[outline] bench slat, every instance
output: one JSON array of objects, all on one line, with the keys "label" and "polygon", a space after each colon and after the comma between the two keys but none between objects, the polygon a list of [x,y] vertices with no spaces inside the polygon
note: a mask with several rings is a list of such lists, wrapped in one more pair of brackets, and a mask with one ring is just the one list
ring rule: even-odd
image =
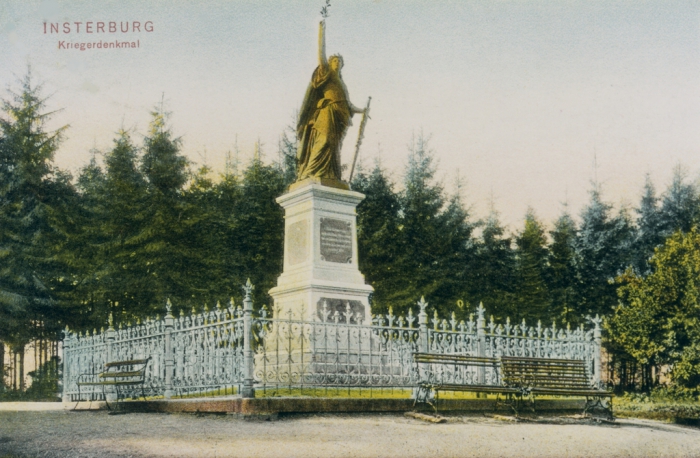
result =
[{"label": "bench slat", "polygon": [[414,353],[413,357],[416,362],[429,362],[433,361],[437,362],[448,361],[479,362],[492,363],[499,363],[499,358],[467,356],[466,355],[444,354],[416,353]]},{"label": "bench slat", "polygon": [[110,378],[139,377],[145,374],[142,369],[141,371],[121,372],[106,372],[98,374],[98,378]]},{"label": "bench slat", "polygon": [[449,384],[445,385],[438,384],[430,386],[437,391],[453,391],[476,392],[499,393],[505,393],[516,394],[520,393],[520,390],[512,388],[492,385],[453,385]]},{"label": "bench slat", "polygon": [[110,362],[105,364],[104,366],[107,367],[115,367],[131,365],[145,364],[149,361],[150,357],[146,359],[139,359],[123,361]]},{"label": "bench slat", "polygon": [[92,386],[113,385],[130,385],[143,384],[144,382],[143,380],[137,381],[127,381],[115,380],[113,381],[89,382],[78,382],[77,385],[82,386]]},{"label": "bench slat", "polygon": [[539,363],[547,362],[548,363],[572,363],[576,364],[583,363],[583,360],[568,359],[546,358],[530,357],[508,356],[501,356],[500,359],[504,362],[508,362],[512,361],[515,362],[519,361]]},{"label": "bench slat", "polygon": [[544,374],[522,373],[516,373],[510,372],[506,370],[504,373],[513,378],[533,379],[552,380],[578,380],[587,381],[588,377],[582,374]]}]

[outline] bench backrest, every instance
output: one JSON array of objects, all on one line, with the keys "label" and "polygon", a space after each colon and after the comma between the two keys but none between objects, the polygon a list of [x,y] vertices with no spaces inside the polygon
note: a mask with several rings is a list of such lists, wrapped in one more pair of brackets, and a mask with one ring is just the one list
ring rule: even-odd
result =
[{"label": "bench backrest", "polygon": [[502,379],[506,386],[575,389],[585,389],[591,386],[590,380],[583,360],[512,357],[503,356],[501,359]]},{"label": "bench backrest", "polygon": [[436,354],[415,352],[417,353],[413,353],[414,362],[419,363],[453,364],[457,365],[474,366],[487,366],[492,367],[499,364],[499,359],[487,357],[480,357],[451,354]]},{"label": "bench backrest", "polygon": [[101,378],[113,378],[126,379],[130,378],[143,379],[148,363],[151,359],[150,357],[145,359],[138,359],[122,361],[109,362],[104,365],[104,372],[98,375]]},{"label": "bench backrest", "polygon": [[483,384],[494,385],[500,385],[498,368],[500,363],[498,358],[471,356],[451,354],[438,354],[413,352],[413,359],[416,366],[416,374],[421,383],[452,385],[479,385]]}]

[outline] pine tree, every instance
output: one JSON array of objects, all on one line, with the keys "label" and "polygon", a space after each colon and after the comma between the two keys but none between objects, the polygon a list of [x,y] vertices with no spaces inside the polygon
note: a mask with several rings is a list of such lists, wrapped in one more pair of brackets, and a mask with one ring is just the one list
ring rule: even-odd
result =
[{"label": "pine tree", "polygon": [[637,231],[634,243],[633,254],[633,265],[636,271],[645,276],[650,273],[650,267],[648,261],[653,255],[655,248],[663,243],[664,239],[664,229],[662,226],[662,216],[658,205],[659,199],[656,195],[654,186],[648,174],[645,180],[644,191],[639,208],[635,209],[638,215],[637,220]]},{"label": "pine tree", "polygon": [[402,274],[396,264],[398,256],[396,242],[398,235],[399,196],[377,160],[369,175],[359,166],[352,183],[352,189],[365,194],[365,199],[357,206],[357,228],[359,267],[366,279],[375,289],[372,302],[372,313],[386,313],[392,304],[391,300],[399,289]]},{"label": "pine tree", "polygon": [[476,278],[473,295],[495,316],[501,319],[508,317],[515,311],[513,307],[516,291],[516,262],[511,237],[505,236],[505,230],[501,224],[497,211],[493,207],[483,229],[480,242],[477,246],[475,274]]},{"label": "pine tree", "polygon": [[135,286],[139,287],[139,309],[131,312],[141,316],[151,316],[161,312],[167,297],[180,304],[190,304],[193,299],[193,288],[199,278],[206,275],[206,266],[187,236],[190,232],[189,227],[197,222],[197,209],[188,206],[182,196],[188,177],[188,161],[180,153],[180,139],[173,137],[171,131],[166,126],[166,115],[161,111],[153,111],[149,132],[144,141],[144,152],[141,162],[141,172],[147,181],[142,223],[139,233],[132,241],[139,246],[133,253],[130,276],[142,275]]},{"label": "pine tree", "polygon": [[568,212],[564,212],[555,222],[554,229],[550,231],[551,243],[549,247],[549,256],[550,274],[548,280],[548,286],[552,299],[551,313],[547,321],[554,319],[577,325],[580,319],[575,313],[575,305],[576,301],[575,294],[577,290],[576,279],[574,244],[577,236],[577,231],[575,223]]},{"label": "pine tree", "polygon": [[551,299],[547,283],[550,276],[550,267],[548,263],[548,255],[547,242],[544,228],[542,224],[537,218],[533,209],[529,208],[526,214],[524,228],[515,238],[516,247],[515,251],[517,292],[511,317],[519,320],[523,318],[532,324],[538,320],[549,320],[551,316]]},{"label": "pine tree", "polygon": [[95,156],[97,152],[93,151],[93,155],[89,163],[81,169],[77,181],[78,201],[76,208],[78,229],[73,237],[71,249],[68,250],[75,263],[74,289],[70,292],[72,308],[70,328],[75,331],[91,330],[104,324],[104,320],[107,315],[105,304],[104,280],[109,279],[109,271],[105,266],[103,252],[104,245],[109,241],[105,233],[105,193],[106,177]]},{"label": "pine tree", "polygon": [[618,275],[622,273],[631,262],[631,245],[633,238],[633,229],[631,221],[625,209],[621,210],[617,216],[611,218],[610,214],[612,207],[601,200],[600,191],[596,186],[591,192],[591,201],[581,214],[582,220],[575,244],[578,285],[576,315],[580,316],[609,313],[616,302],[616,288],[612,281]]},{"label": "pine tree", "polygon": [[101,203],[97,209],[94,221],[100,225],[99,232],[100,261],[95,264],[94,274],[98,280],[96,297],[103,311],[107,307],[118,306],[118,312],[127,312],[126,319],[139,315],[141,308],[151,300],[150,290],[145,282],[147,275],[139,255],[145,247],[144,232],[147,220],[147,184],[145,176],[139,169],[139,149],[134,145],[128,132],[123,130],[117,133],[112,150],[105,155],[106,174],[101,196]]},{"label": "pine tree", "polygon": [[674,173],[672,181],[662,198],[662,203],[659,211],[661,229],[664,237],[668,237],[678,230],[685,232],[690,231],[693,225],[697,223],[700,216],[700,197],[695,187],[691,184],[685,182],[685,175],[680,165],[674,169]]},{"label": "pine tree", "polygon": [[[66,126],[50,133],[46,129],[46,123],[53,113],[44,111],[46,102],[40,95],[40,87],[32,85],[31,72],[21,82],[21,91],[1,103],[5,117],[0,118],[0,339],[11,346],[14,351],[22,351],[28,341],[38,336],[36,331],[44,327],[56,332],[64,315],[54,295],[55,282],[70,275],[65,265],[57,258],[65,235],[54,225],[60,209],[70,208],[70,204],[63,206],[65,199],[70,198],[72,190],[69,176],[57,170],[52,162]],[[40,328],[29,323],[41,323]]]},{"label": "pine tree", "polygon": [[284,178],[284,182],[286,186],[290,185],[296,180],[297,170],[297,152],[296,131],[292,126],[288,126],[283,133],[280,139],[279,152],[279,157],[277,165]]},{"label": "pine tree", "polygon": [[228,279],[230,291],[239,291],[240,286],[249,278],[256,285],[255,298],[258,304],[265,304],[268,300],[267,292],[274,286],[282,270],[284,239],[284,216],[282,208],[276,203],[276,198],[285,191],[285,177],[277,167],[265,165],[260,160],[253,160],[249,167],[244,171],[241,192],[243,197],[238,199],[233,209],[235,217],[235,231],[230,232],[226,240],[242,262],[238,270]]},{"label": "pine tree", "polygon": [[[220,181],[216,183],[210,191],[198,197],[197,186],[187,194],[195,199],[195,205],[208,209],[204,218],[196,225],[191,228],[205,239],[203,243],[206,248],[205,254],[211,274],[210,279],[210,290],[212,294],[212,303],[216,300],[226,303],[231,296],[233,292],[238,292],[241,284],[250,276],[251,272],[247,272],[246,260],[240,250],[240,239],[244,230],[240,227],[239,212],[241,208],[241,201],[255,196],[244,196],[243,183],[236,174],[229,173],[222,176]],[[260,292],[262,288],[256,286],[256,293]],[[207,202],[201,202],[205,198]],[[258,300],[258,304],[264,303]]]},{"label": "pine tree", "polygon": [[[475,307],[480,299],[472,295],[475,281],[474,271],[477,260],[477,244],[474,238],[474,232],[478,224],[472,221],[470,212],[465,206],[462,197],[463,183],[458,174],[455,183],[455,192],[449,199],[447,207],[441,215],[443,231],[442,244],[444,249],[442,253],[443,261],[441,295],[437,295],[438,300],[444,300],[447,310],[454,310],[461,315],[460,318],[467,318],[471,309],[468,305],[472,303]],[[455,304],[462,307],[454,307]]]},{"label": "pine tree", "polygon": [[[421,134],[411,146],[404,182],[404,189],[399,197],[400,209],[399,213],[396,266],[401,271],[402,277],[394,296],[394,309],[399,311],[415,303],[416,298],[424,296],[445,314],[453,310],[452,304],[463,297],[463,292],[467,286],[460,279],[466,278],[460,273],[454,271],[455,259],[466,258],[464,251],[470,247],[471,226],[468,222],[466,212],[458,211],[459,199],[453,199],[450,204],[445,199],[442,185],[434,181],[435,168],[432,153],[428,146],[428,140]],[[459,269],[466,269],[467,265],[460,265]]]}]

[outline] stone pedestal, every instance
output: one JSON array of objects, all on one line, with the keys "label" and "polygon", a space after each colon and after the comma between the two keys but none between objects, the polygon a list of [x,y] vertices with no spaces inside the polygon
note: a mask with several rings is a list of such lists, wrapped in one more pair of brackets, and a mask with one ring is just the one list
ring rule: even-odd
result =
[{"label": "stone pedestal", "polygon": [[330,183],[310,179],[294,184],[287,193],[276,200],[285,209],[285,237],[283,273],[278,277],[277,286],[270,290],[278,314],[276,318],[287,319],[291,310],[291,318],[312,321],[322,321],[325,302],[329,321],[338,312],[339,322],[346,322],[348,305],[352,314],[350,322],[354,324],[360,322],[371,323],[371,315],[368,298],[373,288],[365,283],[364,276],[359,272],[356,227],[356,207],[364,198],[363,194],[348,190],[346,185],[340,182]]}]

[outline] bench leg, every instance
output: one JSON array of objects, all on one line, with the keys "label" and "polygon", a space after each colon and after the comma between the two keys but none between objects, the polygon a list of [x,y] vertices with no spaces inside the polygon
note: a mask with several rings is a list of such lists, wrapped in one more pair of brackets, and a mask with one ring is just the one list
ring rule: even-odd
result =
[{"label": "bench leg", "polygon": [[107,386],[103,385],[103,395],[108,412],[109,411],[111,410],[106,393],[106,387]]},{"label": "bench leg", "polygon": [[602,413],[605,420],[614,421],[612,406],[612,397],[595,396],[593,397],[586,397],[586,403],[584,408],[583,415],[595,419],[600,416],[595,413]]},{"label": "bench leg", "polygon": [[506,393],[505,401],[501,401],[501,395],[500,392],[497,396],[496,405],[495,403],[494,413],[500,405],[504,405],[510,408],[515,416],[518,416],[519,400],[517,399],[517,395],[510,393]]},{"label": "bench leg", "polygon": [[[426,384],[422,384],[417,387],[416,396],[414,402],[414,407],[419,403],[426,403],[435,409],[437,408],[429,401],[429,397],[430,393],[433,389],[432,386]],[[437,397],[437,391],[436,394]]]},{"label": "bench leg", "polygon": [[72,410],[74,411],[76,410],[81,398],[80,387],[80,385],[78,385],[78,394],[76,404]]},{"label": "bench leg", "polygon": [[535,396],[532,394],[531,393],[528,399],[529,400],[528,405],[529,409],[531,410],[533,414],[536,414],[535,403]]}]

